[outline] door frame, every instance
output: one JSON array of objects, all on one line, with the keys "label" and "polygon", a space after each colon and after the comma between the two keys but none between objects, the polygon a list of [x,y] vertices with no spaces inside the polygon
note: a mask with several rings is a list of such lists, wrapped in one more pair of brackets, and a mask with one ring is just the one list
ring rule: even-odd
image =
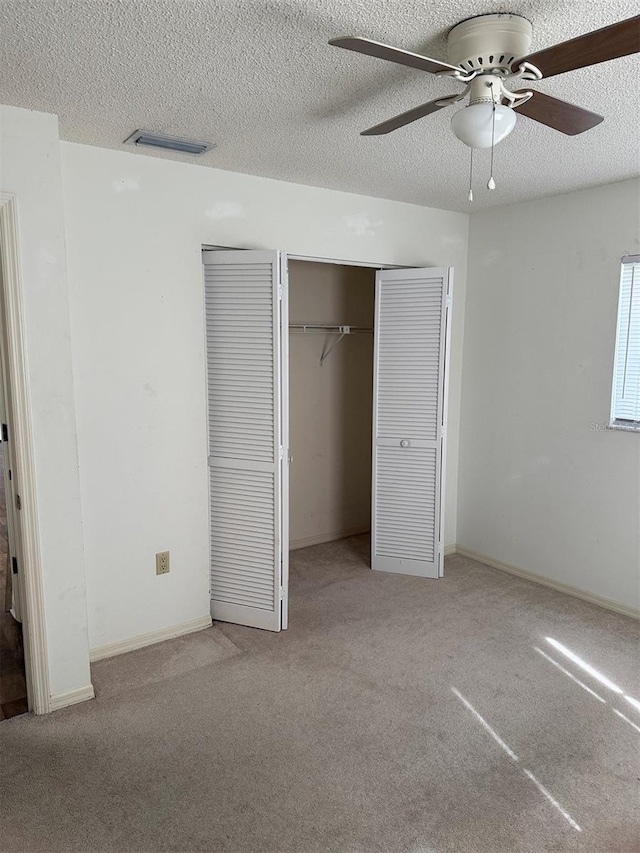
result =
[{"label": "door frame", "polygon": [[[416,265],[381,263],[366,261],[358,261],[288,253],[286,250],[276,250],[281,252],[283,258],[287,261],[291,260],[342,266],[351,266],[374,269],[374,270],[389,269],[401,269],[412,268]],[[217,244],[203,244],[200,251],[238,251],[258,249],[258,247],[248,246],[236,247],[238,246],[225,246]]]},{"label": "door frame", "polygon": [[34,447],[24,327],[23,287],[20,259],[18,226],[19,214],[17,198],[12,194],[0,192],[0,340],[7,386],[8,409],[6,413],[15,465],[15,483],[19,484],[21,507],[15,514],[16,549],[22,558],[18,573],[13,579],[18,584],[20,593],[28,705],[29,710],[39,715],[50,712],[50,684],[47,647],[41,553],[38,518]]},{"label": "door frame", "polygon": [[286,252],[279,252],[279,270],[280,292],[279,309],[280,313],[278,321],[280,326],[280,357],[281,361],[279,386],[280,392],[279,399],[283,454],[280,467],[280,500],[281,508],[280,531],[281,570],[280,617],[281,630],[288,630],[289,616],[289,543],[290,539],[289,528],[290,511],[289,470],[290,443],[289,424],[289,311],[288,258]]}]

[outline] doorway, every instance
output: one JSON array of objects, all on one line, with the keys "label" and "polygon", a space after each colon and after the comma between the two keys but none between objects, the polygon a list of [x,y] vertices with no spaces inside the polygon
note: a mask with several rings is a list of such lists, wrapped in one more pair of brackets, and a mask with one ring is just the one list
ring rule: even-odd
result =
[{"label": "doorway", "polygon": [[[290,368],[306,360],[308,371],[322,370],[351,336],[351,324],[339,319],[332,323],[303,318],[289,329],[289,276],[296,262],[325,263],[328,293],[338,294],[322,310],[346,312],[349,301],[334,268],[354,264],[295,257],[269,250],[203,250],[207,399],[212,619],[275,631],[287,628],[290,539],[299,546],[349,535],[348,519],[355,502],[340,497],[364,491],[345,482],[341,469],[356,463],[362,484],[370,474],[372,546],[371,569],[436,578],[443,575],[443,512],[450,307],[453,272],[450,268],[379,268],[375,274],[374,325],[355,327],[361,334],[373,333],[373,383],[370,356],[359,380],[347,382],[348,368],[337,381],[325,371],[326,398],[310,417],[309,404],[292,415],[303,425],[297,432],[304,459],[312,460],[325,482],[314,494],[312,477],[304,476],[300,507],[290,500]],[[319,359],[290,356],[290,332],[339,334],[323,344]],[[295,311],[320,310],[313,301],[320,293],[308,272],[296,296]],[[355,401],[371,387],[370,422],[339,389],[350,388]],[[289,536],[290,512],[300,510],[301,531],[317,515],[321,524],[306,530],[309,535]],[[327,445],[322,427],[341,422],[346,429],[334,431]],[[315,399],[314,384],[294,377],[309,399]],[[355,435],[351,458],[342,453],[338,444]],[[310,448],[311,427],[324,444],[320,453]],[[368,298],[362,323],[371,317],[371,288],[367,283]],[[329,471],[328,457],[338,465]]]},{"label": "doorway", "polygon": [[[15,420],[12,415],[12,402],[15,396],[9,373],[9,346],[7,322],[10,282],[7,272],[11,253],[10,236],[5,227],[0,234],[0,336],[0,562],[0,721],[29,711],[22,618],[23,620],[22,589],[18,573],[22,561],[20,552],[19,515],[21,500],[16,487],[17,483]],[[2,216],[0,225],[7,225],[6,218]],[[0,214],[6,214],[6,209],[2,205]]]},{"label": "doorway", "polygon": [[[24,697],[15,695],[22,691],[21,676],[26,683],[26,697],[29,710],[37,714],[47,714],[51,709],[51,703],[44,604],[35,468],[26,349],[24,338],[23,288],[20,259],[17,202],[14,195],[0,191],[0,421],[2,428],[3,487],[6,496],[3,510],[6,514],[7,550],[11,558],[9,570],[4,553],[0,555],[3,562],[3,581],[0,587],[0,613],[5,624],[11,626],[7,645],[14,658],[12,665],[12,698],[7,701],[20,703],[3,710],[3,714],[23,713]],[[22,624],[20,634],[14,622]],[[2,649],[2,661],[8,658]]]},{"label": "doorway", "polygon": [[369,532],[371,524],[373,360],[373,335],[375,284],[375,269],[290,259],[288,266],[289,300],[289,429],[290,483],[289,546],[293,550]]},{"label": "doorway", "polygon": [[0,720],[6,719],[28,712],[28,707],[23,638],[18,596],[19,590],[14,580],[15,552],[12,548],[8,514],[7,483],[11,470],[8,458],[6,432],[1,443],[0,462]]}]

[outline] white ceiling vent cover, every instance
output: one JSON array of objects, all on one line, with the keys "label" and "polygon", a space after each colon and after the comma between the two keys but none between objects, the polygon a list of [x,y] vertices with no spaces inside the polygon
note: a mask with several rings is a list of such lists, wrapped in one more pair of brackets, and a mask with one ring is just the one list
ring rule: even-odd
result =
[{"label": "white ceiling vent cover", "polygon": [[170,136],[153,132],[142,130],[137,130],[124,140],[125,144],[143,145],[160,149],[195,155],[200,155],[215,147],[215,143],[208,143],[195,141],[183,138]]}]

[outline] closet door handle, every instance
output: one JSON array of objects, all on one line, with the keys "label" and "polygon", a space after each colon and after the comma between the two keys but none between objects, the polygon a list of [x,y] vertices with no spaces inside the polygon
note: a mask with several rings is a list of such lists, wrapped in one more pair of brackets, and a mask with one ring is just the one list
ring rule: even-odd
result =
[{"label": "closet door handle", "polygon": [[409,440],[401,440],[400,442],[400,446],[404,448],[406,448],[410,446],[410,444]]}]

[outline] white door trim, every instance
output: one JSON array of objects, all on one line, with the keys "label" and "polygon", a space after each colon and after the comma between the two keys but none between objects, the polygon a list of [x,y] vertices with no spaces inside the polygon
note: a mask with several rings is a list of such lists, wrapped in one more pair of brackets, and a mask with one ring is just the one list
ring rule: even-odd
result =
[{"label": "white door trim", "polygon": [[404,265],[390,264],[381,262],[379,263],[360,261],[339,259],[291,254],[288,254],[288,260],[300,261],[314,263],[318,263],[330,265],[347,266],[353,266],[374,269],[392,269],[405,268]]},{"label": "white door trim", "polygon": [[22,506],[18,521],[23,559],[17,576],[21,595],[26,673],[29,709],[37,714],[47,714],[50,710],[50,689],[40,543],[38,522],[35,466],[27,362],[24,337],[22,286],[18,232],[18,207],[15,195],[0,192],[0,262],[1,266],[0,321],[6,344],[7,360],[6,370],[11,391],[12,411],[7,413],[12,434],[16,469],[15,473],[20,492]]},{"label": "white door trim", "polygon": [[289,528],[290,505],[289,484],[289,460],[290,456],[289,437],[289,314],[288,255],[282,251],[280,258],[280,383],[281,390],[280,401],[281,444],[283,450],[280,461],[281,523],[281,566],[280,583],[281,629],[286,630],[288,626],[290,533]]},{"label": "white door trim", "polygon": [[[286,255],[287,260],[301,261],[313,263],[320,263],[329,265],[348,266],[353,266],[374,269],[394,269],[411,268],[406,265],[381,262],[361,261],[340,259],[287,253],[282,249],[283,255]],[[237,246],[225,246],[214,244],[202,244],[202,251],[239,251],[252,249],[259,250],[255,247]]]}]

